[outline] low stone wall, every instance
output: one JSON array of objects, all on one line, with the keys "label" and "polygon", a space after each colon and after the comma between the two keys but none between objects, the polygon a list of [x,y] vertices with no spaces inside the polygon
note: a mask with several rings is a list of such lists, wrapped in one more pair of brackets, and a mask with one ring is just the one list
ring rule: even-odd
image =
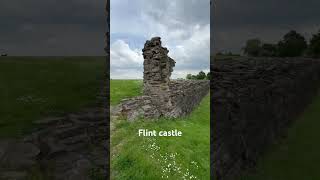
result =
[{"label": "low stone wall", "polygon": [[117,114],[125,118],[130,121],[132,121],[140,117],[149,118],[156,118],[160,117],[161,113],[158,108],[153,102],[153,98],[150,96],[138,96],[138,97],[127,99],[122,100],[120,104],[117,108],[118,108],[116,115]]},{"label": "low stone wall", "polygon": [[257,160],[271,143],[275,142],[281,135],[285,135],[287,128],[293,120],[297,119],[297,117],[311,101],[318,91],[320,83],[320,61],[308,59],[266,59],[242,59],[217,61],[212,64],[212,81],[211,90],[212,94],[211,98],[212,116],[213,120],[211,125],[212,136],[211,140],[213,146],[211,154],[213,171],[213,175],[217,180],[224,179],[234,179],[239,173],[248,168],[255,166]]},{"label": "low stone wall", "polygon": [[119,113],[123,116],[130,121],[134,120],[140,117],[143,117],[149,119],[153,119],[161,117],[175,118],[189,114],[201,101],[208,93],[210,84],[208,80],[203,80],[199,81],[193,80],[180,80],[176,81],[170,81],[169,86],[168,94],[169,100],[166,104],[162,104],[161,96],[156,95],[146,96],[139,96],[134,98],[122,100],[118,108]]},{"label": "low stone wall", "polygon": [[167,114],[164,116],[173,117],[177,117],[186,115],[190,113],[201,101],[208,93],[210,88],[210,81],[206,80],[189,80],[185,81],[174,81],[170,82],[169,86],[171,91],[170,94],[171,104],[172,104],[171,108]]}]

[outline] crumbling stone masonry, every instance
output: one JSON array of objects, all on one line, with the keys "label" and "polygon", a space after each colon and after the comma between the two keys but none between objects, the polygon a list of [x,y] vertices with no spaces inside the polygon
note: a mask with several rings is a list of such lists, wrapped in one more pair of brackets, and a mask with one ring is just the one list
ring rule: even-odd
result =
[{"label": "crumbling stone masonry", "polygon": [[159,37],[155,37],[145,43],[144,49],[142,50],[145,61],[144,62],[144,95],[167,95],[169,90],[169,86],[170,78],[172,72],[175,65],[175,61],[168,56],[169,51],[165,48],[161,46],[161,41]]},{"label": "crumbling stone masonry", "polygon": [[211,126],[212,130],[211,142],[212,146],[211,151],[212,174],[216,180],[225,180],[234,179],[247,169],[254,167],[259,157],[264,153],[268,146],[276,141],[282,136],[286,134],[286,130],[292,121],[294,121],[318,92],[320,83],[320,60],[297,58],[282,59],[280,58],[242,58],[216,61],[212,63],[211,110],[212,122]]},{"label": "crumbling stone masonry", "polygon": [[185,80],[170,81],[170,77],[176,62],[168,56],[169,50],[162,46],[161,39],[160,37],[155,37],[146,42],[143,49],[144,63],[143,96],[123,100],[122,103],[118,106],[119,110],[118,112],[129,120],[133,120],[139,117],[142,117],[152,119],[163,117],[175,118],[186,115],[192,111],[195,106],[199,104],[203,97],[208,94],[210,84],[208,80],[197,81]]}]

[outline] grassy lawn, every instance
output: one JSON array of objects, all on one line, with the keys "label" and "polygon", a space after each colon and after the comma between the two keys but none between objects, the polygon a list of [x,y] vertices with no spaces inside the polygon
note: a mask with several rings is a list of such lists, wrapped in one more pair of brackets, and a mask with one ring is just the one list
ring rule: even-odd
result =
[{"label": "grassy lawn", "polygon": [[319,129],[320,125],[320,95],[318,95],[313,102],[296,122],[293,127],[289,129],[288,136],[281,144],[275,145],[268,154],[260,160],[257,171],[254,175],[243,177],[242,180],[315,180],[320,179],[319,163],[320,161],[320,133]]},{"label": "grassy lawn", "polygon": [[110,103],[111,105],[115,105],[119,103],[122,99],[137,96],[142,94],[142,80],[111,80],[110,83]]},{"label": "grassy lawn", "polygon": [[[195,110],[192,114],[187,117],[173,120],[165,119],[160,119],[156,121],[140,120],[133,122],[128,122],[124,120],[118,120],[113,131],[111,133],[111,179],[131,180],[181,179],[210,179],[210,99],[208,95]],[[122,81],[111,81],[111,97],[116,96],[118,99],[122,99],[121,94],[125,97],[137,95],[141,92],[142,82],[132,81]],[[162,130],[172,130],[176,129],[183,132],[182,137],[138,137],[138,129],[146,129],[159,131]],[[114,87],[116,84],[125,85],[131,88],[118,88]],[[132,89],[135,90],[132,92],[126,92]],[[120,101],[113,101],[114,104]],[[117,92],[114,91],[116,88]]]},{"label": "grassy lawn", "polygon": [[100,89],[103,76],[104,76],[105,61],[105,57],[0,57],[0,137],[17,137],[31,130],[32,128],[32,122],[46,116],[57,115],[68,112],[76,111],[86,106],[89,106],[96,102],[96,95]]}]

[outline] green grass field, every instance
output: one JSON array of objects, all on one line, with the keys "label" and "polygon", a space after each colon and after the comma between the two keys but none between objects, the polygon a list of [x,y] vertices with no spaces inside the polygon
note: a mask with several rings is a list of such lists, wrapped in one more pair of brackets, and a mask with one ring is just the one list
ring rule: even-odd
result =
[{"label": "green grass field", "polygon": [[[155,121],[139,120],[132,123],[124,120],[116,120],[115,127],[111,132],[111,179],[135,180],[179,179],[210,179],[210,99],[208,95],[189,117],[172,120],[166,119],[160,119]],[[142,85],[142,81],[123,80],[111,80],[111,103],[116,104],[124,97],[136,96],[140,94]],[[176,129],[183,132],[182,137],[138,137],[138,129],[161,130],[172,130]]]},{"label": "green grass field", "polygon": [[320,161],[320,133],[319,129],[320,125],[320,93],[314,100],[313,102],[293,125],[288,132],[288,137],[278,144],[275,144],[267,154],[259,161],[258,165],[257,172],[252,175],[242,177],[243,180],[316,180],[320,179],[319,163]]},{"label": "green grass field", "polygon": [[0,57],[0,137],[17,137],[32,130],[32,122],[41,118],[49,116],[54,116],[65,113],[76,111],[84,107],[92,105],[96,100],[96,96],[100,89],[105,68],[105,57]]},{"label": "green grass field", "polygon": [[111,80],[110,83],[110,103],[111,105],[115,105],[119,103],[122,99],[137,96],[142,94],[142,80]]}]

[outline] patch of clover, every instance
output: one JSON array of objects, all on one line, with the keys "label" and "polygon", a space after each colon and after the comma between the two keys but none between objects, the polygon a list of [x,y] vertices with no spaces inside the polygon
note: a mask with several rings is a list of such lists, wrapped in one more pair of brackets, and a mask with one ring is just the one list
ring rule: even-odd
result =
[{"label": "patch of clover", "polygon": [[[180,155],[176,152],[175,152],[167,153],[169,152],[163,153],[160,151],[161,147],[156,143],[156,139],[154,138],[146,138],[146,140],[143,145],[142,148],[146,151],[147,151],[150,158],[154,160],[159,164],[162,171],[161,172],[161,178],[164,179],[169,179],[171,176],[171,174],[178,174],[183,180],[192,179],[198,179],[198,177],[192,174],[188,168],[187,169],[183,169],[182,165],[177,162],[177,157]],[[198,162],[193,161],[189,163],[192,165],[189,167],[193,167],[196,169],[200,168],[199,167],[197,163]]]}]

